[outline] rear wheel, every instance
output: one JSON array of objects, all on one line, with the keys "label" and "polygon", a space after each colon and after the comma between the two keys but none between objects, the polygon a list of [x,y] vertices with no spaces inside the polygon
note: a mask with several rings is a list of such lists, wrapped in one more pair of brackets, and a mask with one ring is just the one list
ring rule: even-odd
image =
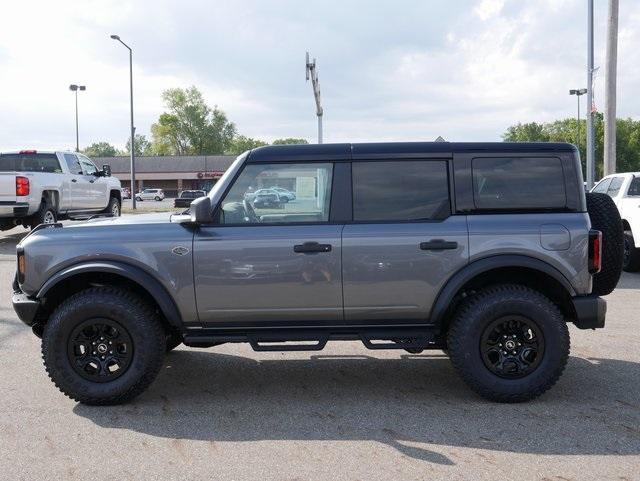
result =
[{"label": "rear wheel", "polygon": [[60,304],[45,325],[42,340],[42,353],[45,366],[50,378],[63,393],[76,401],[87,404],[104,405],[124,403],[134,398],[148,387],[161,369],[165,351],[165,334],[161,324],[150,307],[139,298],[126,291],[110,287],[96,287],[79,292]]},{"label": "rear wheel", "polygon": [[599,193],[586,193],[587,208],[593,229],[601,231],[603,236],[602,249],[602,266],[601,271],[593,276],[593,284],[592,293],[598,295],[607,295],[615,289],[621,274],[623,266],[624,248],[624,235],[622,221],[615,203],[608,195]]},{"label": "rear wheel", "polygon": [[38,224],[52,224],[56,223],[56,215],[55,210],[49,201],[45,201],[43,200],[38,211],[34,214],[31,220],[30,224],[31,228],[35,228]]},{"label": "rear wheel", "polygon": [[631,231],[625,231],[624,236],[624,249],[623,270],[627,272],[637,272],[640,268],[640,249],[636,248],[634,239],[633,235]]},{"label": "rear wheel", "polygon": [[535,398],[553,386],[560,376],[567,362],[570,346],[568,328],[558,308],[547,298],[538,292],[523,286],[505,284],[487,288],[464,302],[452,322],[448,335],[448,353],[454,366],[472,389],[487,399],[502,402],[521,402]]}]

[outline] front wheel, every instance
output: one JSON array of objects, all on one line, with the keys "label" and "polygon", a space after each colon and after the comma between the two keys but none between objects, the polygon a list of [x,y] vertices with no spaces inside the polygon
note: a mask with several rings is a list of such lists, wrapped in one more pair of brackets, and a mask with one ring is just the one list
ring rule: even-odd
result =
[{"label": "front wheel", "polygon": [[109,203],[106,209],[105,208],[105,213],[109,214],[114,217],[119,217],[121,214],[121,205],[118,199],[114,197],[110,197]]},{"label": "front wheel", "polygon": [[148,387],[161,369],[165,351],[165,333],[152,308],[139,298],[125,290],[109,287],[97,287],[84,290],[72,296],[58,306],[45,325],[42,340],[42,352],[44,364],[50,378],[63,393],[78,402],[94,405],[108,405],[124,403],[134,398]]},{"label": "front wheel", "polygon": [[457,312],[449,330],[447,344],[450,358],[455,368],[470,387],[485,398],[500,402],[522,402],[538,397],[556,383],[565,367],[569,354],[570,344],[568,328],[560,311],[547,297],[536,291],[520,285],[504,284],[486,288],[464,302]]},{"label": "front wheel", "polygon": [[640,268],[640,249],[636,248],[634,239],[633,235],[631,231],[625,231],[624,236],[624,249],[623,266],[623,270],[627,272],[637,272]]},{"label": "front wheel", "polygon": [[161,198],[158,196],[156,196],[155,199],[155,201],[161,201]]}]

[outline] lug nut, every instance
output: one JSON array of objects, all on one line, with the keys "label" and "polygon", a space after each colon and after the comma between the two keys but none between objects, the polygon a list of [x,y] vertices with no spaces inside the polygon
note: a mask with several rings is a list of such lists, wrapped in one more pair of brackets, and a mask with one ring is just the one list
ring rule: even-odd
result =
[{"label": "lug nut", "polygon": [[518,341],[517,346],[521,346],[521,343],[519,342]]},{"label": "lug nut", "polygon": [[93,355],[97,354],[95,353],[97,352],[93,351]]},{"label": "lug nut", "polygon": [[507,351],[503,351],[503,355],[507,355],[508,354]]},{"label": "lug nut", "polygon": [[515,355],[516,355],[516,351],[512,351],[512,354]]}]

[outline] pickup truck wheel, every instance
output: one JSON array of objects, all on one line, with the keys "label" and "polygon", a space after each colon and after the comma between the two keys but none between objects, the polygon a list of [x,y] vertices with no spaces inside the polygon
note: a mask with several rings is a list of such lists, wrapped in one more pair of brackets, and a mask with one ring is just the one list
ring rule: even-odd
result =
[{"label": "pickup truck wheel", "polygon": [[40,206],[39,210],[33,215],[30,224],[31,228],[35,228],[38,224],[52,224],[56,223],[56,214],[54,209],[52,205],[48,202],[43,201]]},{"label": "pickup truck wheel", "polygon": [[487,399],[500,402],[520,402],[532,399],[542,394],[555,384],[564,369],[569,355],[570,343],[567,325],[559,309],[546,297],[540,293],[523,286],[506,284],[489,287],[464,302],[457,312],[448,332],[448,350],[451,361],[466,383],[475,391]]},{"label": "pickup truck wheel", "polygon": [[592,293],[600,296],[609,294],[615,289],[621,274],[623,266],[624,248],[624,234],[622,222],[616,205],[608,195],[599,193],[587,193],[586,196],[588,213],[592,224],[592,228],[601,231],[603,236],[602,249],[602,266],[601,271],[593,276],[593,284]]},{"label": "pickup truck wheel", "polygon": [[64,394],[81,403],[95,405],[108,405],[124,403],[134,398],[148,387],[161,369],[165,351],[165,335],[163,327],[152,309],[138,297],[126,291],[111,287],[94,287],[77,293],[58,306],[45,325],[42,340],[42,356],[49,377]]},{"label": "pickup truck wheel", "polygon": [[633,235],[631,231],[625,231],[624,236],[624,249],[623,270],[627,272],[637,272],[640,268],[640,249],[636,248]]},{"label": "pickup truck wheel", "polygon": [[119,217],[121,214],[121,205],[119,201],[116,197],[111,197],[109,201],[109,203],[106,209],[105,208],[105,213],[110,214],[114,217]]}]

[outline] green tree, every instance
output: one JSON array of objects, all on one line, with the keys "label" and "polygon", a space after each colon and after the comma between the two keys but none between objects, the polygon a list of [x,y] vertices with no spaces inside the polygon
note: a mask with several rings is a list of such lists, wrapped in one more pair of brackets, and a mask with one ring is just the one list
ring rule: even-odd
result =
[{"label": "green tree", "polygon": [[233,140],[229,149],[227,153],[237,155],[246,151],[259,147],[263,146],[268,145],[267,143],[258,139],[254,139],[243,135],[237,135]]},{"label": "green tree", "polygon": [[[574,118],[567,118],[541,124],[537,123],[519,124],[509,127],[503,136],[504,141],[540,141],[567,142],[576,145],[579,149],[583,167],[583,175],[586,170],[586,120],[581,120],[578,139],[578,121]],[[640,171],[640,121],[629,118],[616,120],[617,127],[616,170],[620,172]],[[595,113],[594,118],[594,139],[596,176],[601,178],[603,171],[604,122],[602,113]]]},{"label": "green tree", "polygon": [[[137,156],[149,155],[153,155],[152,143],[148,141],[145,135],[135,134],[135,149],[134,154]],[[125,148],[126,153],[129,154],[131,151],[131,138],[129,137],[126,143]]]},{"label": "green tree", "polygon": [[280,139],[277,139],[273,141],[273,145],[284,145],[303,144],[307,144],[309,143],[306,139],[302,138],[284,138]]},{"label": "green tree", "polygon": [[205,102],[201,92],[194,86],[186,89],[176,88],[165,90],[162,95],[167,111],[161,114],[158,120],[151,128],[154,151],[162,155],[170,154],[189,155],[222,154],[230,149],[233,140],[236,133],[236,126],[226,118],[226,114],[215,106],[211,108]]},{"label": "green tree", "polygon": [[112,145],[107,142],[97,142],[93,143],[84,149],[83,152],[86,155],[90,157],[111,157],[115,156],[120,155],[120,152]]}]

